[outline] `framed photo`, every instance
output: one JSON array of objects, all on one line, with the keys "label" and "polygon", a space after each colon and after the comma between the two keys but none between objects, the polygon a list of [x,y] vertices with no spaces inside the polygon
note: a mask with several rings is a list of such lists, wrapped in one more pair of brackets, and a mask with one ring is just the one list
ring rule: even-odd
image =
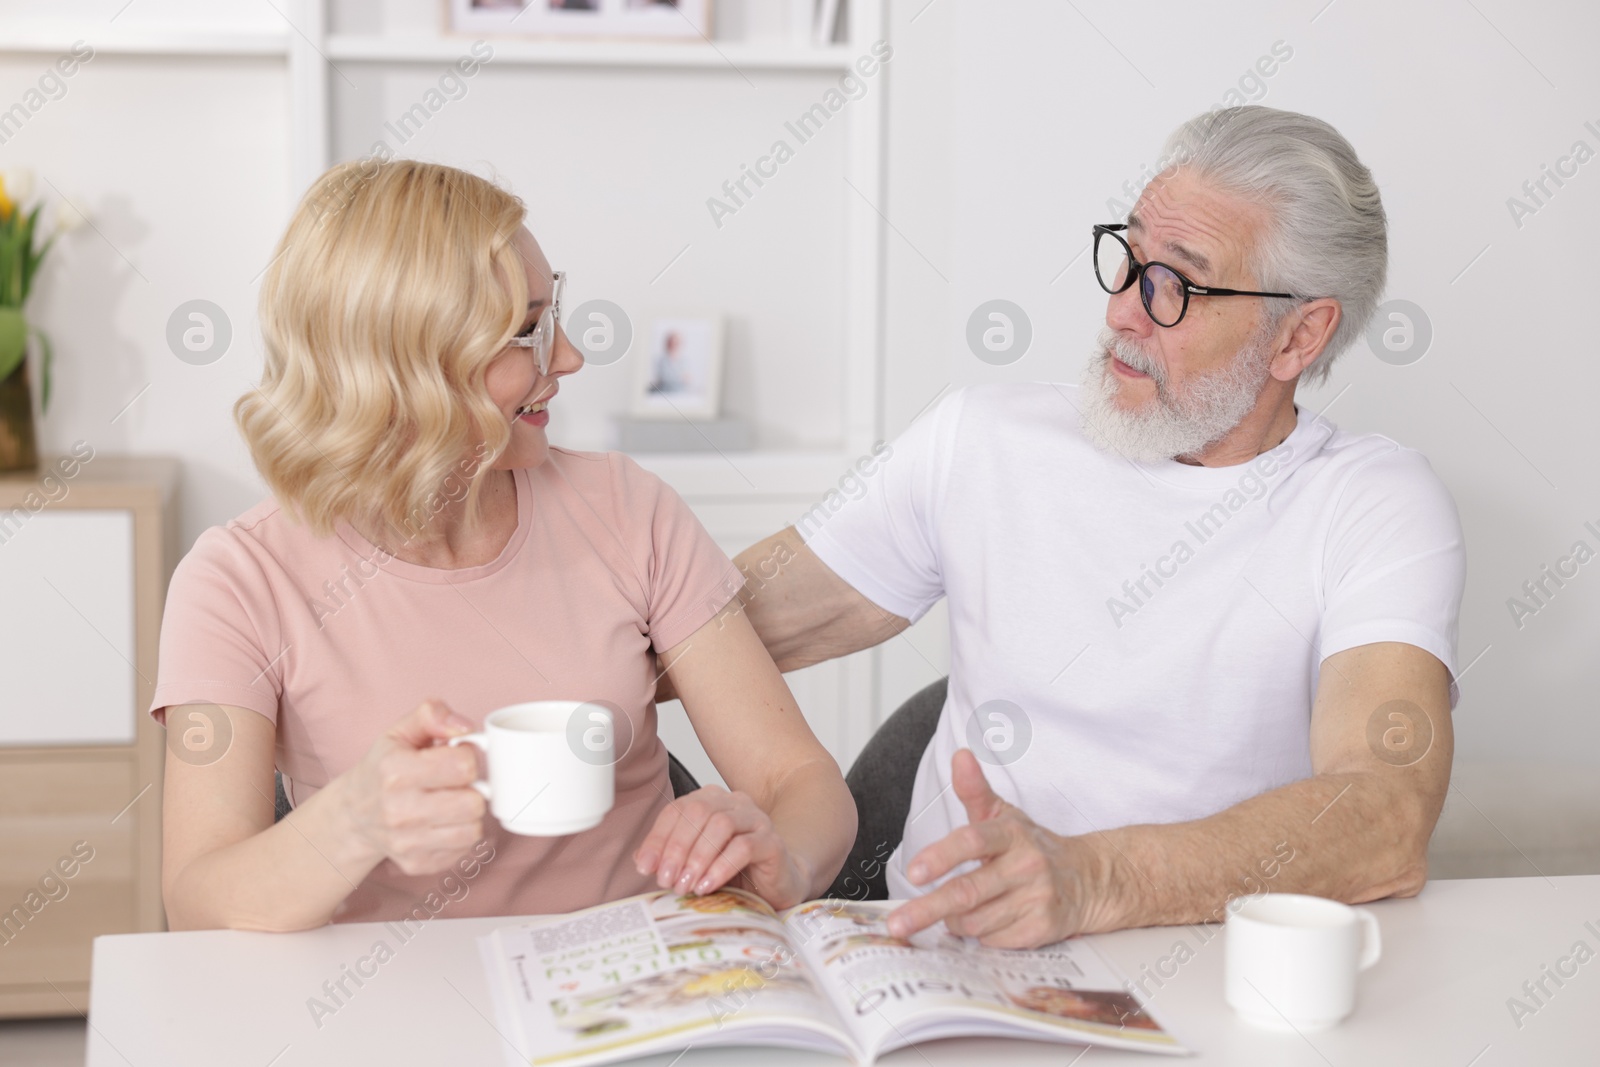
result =
[{"label": "framed photo", "polygon": [[710,38],[710,0],[449,0],[451,30],[458,32],[521,34],[531,36],[664,38],[695,39]]},{"label": "framed photo", "polygon": [[720,318],[708,316],[658,318],[651,323],[645,359],[638,362],[630,413],[639,418],[661,418],[716,419],[720,411],[723,364],[723,326]]}]

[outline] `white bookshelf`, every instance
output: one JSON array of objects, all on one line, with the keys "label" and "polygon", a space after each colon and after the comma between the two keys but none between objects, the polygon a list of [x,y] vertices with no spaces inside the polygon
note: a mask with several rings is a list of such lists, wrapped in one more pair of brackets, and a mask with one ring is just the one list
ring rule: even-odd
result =
[{"label": "white bookshelf", "polygon": [[99,55],[126,56],[228,58],[261,57],[287,58],[291,32],[246,31],[242,32],[214,32],[177,29],[132,29],[95,32],[91,40],[85,33],[39,26],[8,29],[0,42],[0,54],[54,56],[69,53],[75,42],[84,41]]},{"label": "white bookshelf", "polygon": [[[846,71],[855,56],[845,45],[810,47],[761,42],[674,42],[567,41],[490,37],[495,50],[495,63],[506,65],[721,69]],[[448,63],[457,58],[474,38],[456,35],[433,36],[354,34],[329,34],[323,51],[333,61],[406,63]]]},{"label": "white bookshelf", "polygon": [[[174,26],[97,26],[90,43],[100,56],[213,59],[274,58],[286,64],[291,115],[289,186],[294,197],[333,161],[330,143],[330,64],[411,66],[446,64],[460,56],[474,36],[440,32],[427,36],[413,27],[396,33],[330,33],[327,0],[298,0],[283,7],[294,28],[230,30]],[[749,71],[844,74],[884,28],[884,0],[860,0],[850,5],[846,43],[819,45],[801,41],[588,41],[491,36],[496,67],[625,69],[726,74],[734,79]],[[846,253],[840,280],[845,295],[845,430],[835,450],[801,449],[797,457],[772,461],[761,451],[733,460],[733,466],[775,472],[780,481],[803,469],[811,475],[789,484],[791,492],[811,491],[818,483],[816,472],[833,466],[835,478],[853,458],[869,451],[881,431],[879,387],[884,222],[871,205],[854,196],[844,201]],[[845,120],[847,149],[842,179],[877,203],[883,201],[883,92],[852,107]],[[86,31],[65,22],[30,20],[12,25],[0,43],[0,55],[60,56],[86,37]],[[692,486],[728,470],[730,461],[714,454],[653,458],[651,462]]]}]

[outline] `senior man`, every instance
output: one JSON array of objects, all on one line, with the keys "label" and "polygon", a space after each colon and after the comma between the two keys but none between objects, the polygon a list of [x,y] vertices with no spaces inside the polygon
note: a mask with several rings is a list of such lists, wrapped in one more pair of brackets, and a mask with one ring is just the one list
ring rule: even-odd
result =
[{"label": "senior man", "polygon": [[1449,784],[1457,619],[1466,563],[1453,499],[1421,454],[1378,434],[1349,434],[1294,400],[1298,381],[1322,381],[1333,359],[1361,337],[1385,284],[1387,228],[1377,186],[1344,137],[1322,120],[1272,109],[1249,107],[1210,112],[1182,126],[1167,143],[1169,166],[1142,193],[1126,223],[1093,227],[1096,274],[1109,295],[1104,327],[1080,387],[1036,383],[956,389],[910,426],[857,498],[805,534],[791,527],[741,554],[740,563],[785,558],[745,610],[785,671],[870,646],[897,634],[943,597],[948,601],[951,659],[948,699],[917,772],[903,840],[886,865],[891,898],[911,897],[889,920],[901,937],[943,919],[950,931],[1004,947],[1035,946],[1077,933],[1220,919],[1230,898],[1261,889],[1309,893],[1351,902],[1417,894],[1426,879],[1426,848]]}]

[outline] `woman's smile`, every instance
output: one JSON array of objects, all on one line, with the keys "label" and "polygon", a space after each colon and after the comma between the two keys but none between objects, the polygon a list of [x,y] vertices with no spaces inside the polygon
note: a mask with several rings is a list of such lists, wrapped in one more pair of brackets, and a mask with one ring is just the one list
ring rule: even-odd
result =
[{"label": "woman's smile", "polygon": [[548,400],[520,407],[516,413],[517,420],[534,426],[543,427],[549,423]]},{"label": "woman's smile", "polygon": [[560,388],[552,384],[549,392],[544,394],[536,401],[525,403],[516,409],[513,416],[516,421],[525,423],[539,427],[547,426],[549,421],[548,406]]}]

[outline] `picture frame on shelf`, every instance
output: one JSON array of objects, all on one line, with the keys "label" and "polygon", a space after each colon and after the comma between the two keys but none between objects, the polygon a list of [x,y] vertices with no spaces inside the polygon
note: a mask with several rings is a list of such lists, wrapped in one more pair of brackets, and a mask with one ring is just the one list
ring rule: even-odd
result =
[{"label": "picture frame on shelf", "polygon": [[448,0],[449,27],[453,32],[511,34],[535,37],[708,40],[711,32],[711,0]]},{"label": "picture frame on shelf", "polygon": [[645,358],[637,363],[630,408],[635,418],[710,420],[720,415],[724,356],[722,318],[712,315],[661,316],[651,321]]}]

